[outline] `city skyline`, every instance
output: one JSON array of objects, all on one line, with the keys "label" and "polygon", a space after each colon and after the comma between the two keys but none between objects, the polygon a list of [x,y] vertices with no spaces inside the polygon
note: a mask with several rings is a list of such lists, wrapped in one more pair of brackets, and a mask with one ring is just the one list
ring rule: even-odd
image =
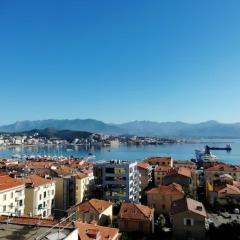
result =
[{"label": "city skyline", "polygon": [[213,119],[225,123],[239,122],[240,116],[236,109],[239,103],[238,90],[240,86],[238,78],[240,71],[238,65],[240,59],[239,50],[240,31],[239,27],[240,19],[239,13],[240,5],[239,1],[202,1],[198,3],[186,0],[166,2],[160,1],[133,1],[129,2],[97,1],[42,1],[37,2],[26,1],[0,1],[0,19],[1,33],[0,44],[1,114],[0,125],[7,124],[22,120],[91,118],[107,122],[120,123],[138,120],[148,120],[160,122],[173,121],[181,121],[195,123]]}]

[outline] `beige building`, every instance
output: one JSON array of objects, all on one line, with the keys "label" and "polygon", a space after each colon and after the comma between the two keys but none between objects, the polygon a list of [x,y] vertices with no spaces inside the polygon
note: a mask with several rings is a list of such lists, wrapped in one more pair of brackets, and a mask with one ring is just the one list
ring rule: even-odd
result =
[{"label": "beige building", "polygon": [[165,167],[167,166],[164,167],[160,166],[156,166],[154,170],[154,184],[156,187],[163,184],[163,180],[164,176],[166,176],[171,169],[171,167],[169,166]]},{"label": "beige building", "polygon": [[88,175],[83,173],[79,173],[76,177],[76,204],[77,204],[81,203],[89,198],[90,192],[90,188],[91,186]]},{"label": "beige building", "polygon": [[44,218],[46,218],[52,215],[52,210],[54,206],[55,190],[55,182],[52,180],[47,179],[40,177],[36,175],[30,175],[30,176],[23,178],[20,179],[25,186],[25,208],[24,212],[26,215],[35,216],[40,216]]},{"label": "beige building", "polygon": [[155,157],[150,157],[145,159],[144,162],[146,162],[153,166],[171,167],[173,167],[173,159],[170,157],[161,157],[157,156]]},{"label": "beige building", "polygon": [[20,216],[24,214],[24,210],[25,206],[24,202],[25,196],[25,191],[24,193],[25,186],[22,182],[16,179],[12,178],[7,175],[2,175],[4,176],[0,176],[0,215],[7,215]]},{"label": "beige building", "polygon": [[211,184],[214,182],[212,181],[219,179],[220,176],[224,174],[228,174],[236,181],[240,181],[240,167],[235,166],[226,164],[219,164],[214,166],[213,166],[209,168],[205,169],[204,173],[205,179],[205,181]]},{"label": "beige building", "polygon": [[155,188],[153,188],[147,192],[147,200],[148,206],[152,207],[155,209],[155,213],[157,214],[161,214],[161,213],[165,214],[169,214],[169,213],[171,209],[172,202],[180,199],[184,198],[185,194],[183,190],[181,185],[174,183],[171,184],[167,186],[162,185]]},{"label": "beige building", "polygon": [[[100,225],[108,225],[112,223],[112,218],[113,212],[112,203],[108,201],[100,200],[96,199],[92,199],[90,200],[85,202],[77,205],[68,209],[68,216],[72,215],[72,219],[77,219],[75,220],[81,221],[85,223],[92,223],[90,222],[95,221]],[[72,214],[75,213],[74,215]]]},{"label": "beige building", "polygon": [[122,203],[121,208],[119,214],[119,228],[121,232],[143,232],[147,234],[150,234],[154,232],[154,209],[140,204],[130,203]]},{"label": "beige building", "polygon": [[143,162],[139,162],[137,165],[138,170],[140,174],[140,178],[141,184],[140,183],[141,191],[142,191],[148,187],[152,180],[152,167],[149,163]]},{"label": "beige building", "polygon": [[190,198],[183,198],[172,203],[171,212],[171,214],[170,219],[171,217],[173,236],[177,239],[184,239],[182,240],[189,239],[200,240],[205,239],[206,229],[206,222],[207,214],[205,209],[202,203]]}]

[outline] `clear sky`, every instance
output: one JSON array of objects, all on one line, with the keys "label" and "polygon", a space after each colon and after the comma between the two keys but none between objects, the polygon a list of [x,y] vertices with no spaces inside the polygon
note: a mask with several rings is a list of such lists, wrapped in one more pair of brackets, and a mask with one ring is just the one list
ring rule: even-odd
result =
[{"label": "clear sky", "polygon": [[134,120],[177,121],[198,122],[213,119],[223,122],[236,122],[240,120],[240,0],[153,0],[149,1],[143,0],[64,0],[0,0],[0,125],[20,120],[30,120],[54,118],[93,118],[109,122],[124,122]]}]

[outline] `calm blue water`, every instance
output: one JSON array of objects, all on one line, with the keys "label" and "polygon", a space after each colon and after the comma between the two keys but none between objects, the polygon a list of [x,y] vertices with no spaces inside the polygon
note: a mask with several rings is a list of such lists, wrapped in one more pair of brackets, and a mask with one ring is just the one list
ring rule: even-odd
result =
[{"label": "calm blue water", "polygon": [[[129,146],[121,145],[118,147],[113,148],[105,147],[102,148],[98,147],[92,147],[92,148],[81,146],[46,146],[24,147],[0,148],[0,157],[10,157],[14,154],[18,153],[19,154],[34,155],[41,154],[39,155],[64,156],[87,157],[90,152],[95,155],[97,160],[109,160],[113,159],[134,160],[141,160],[149,156],[171,156],[175,159],[183,160],[190,159],[195,157],[194,150],[201,148],[208,143],[211,146],[217,146],[219,147],[224,146],[229,143],[231,144],[233,149],[229,154],[225,151],[212,151],[219,159],[227,163],[236,164],[240,165],[240,139],[220,140],[201,140],[196,143],[186,144],[170,144],[154,146]],[[72,149],[71,153],[68,149]]]}]

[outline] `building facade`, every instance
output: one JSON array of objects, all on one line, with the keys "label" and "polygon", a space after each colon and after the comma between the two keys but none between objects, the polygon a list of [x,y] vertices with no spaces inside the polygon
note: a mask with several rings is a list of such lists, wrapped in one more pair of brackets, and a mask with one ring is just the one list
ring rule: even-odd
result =
[{"label": "building facade", "polygon": [[94,164],[94,171],[95,183],[102,191],[102,196],[104,200],[121,201],[133,202],[138,203],[140,198],[140,185],[141,183],[140,178],[140,174],[137,168],[137,162],[131,162],[119,160],[112,160],[110,161],[106,161],[98,162]]},{"label": "building facade", "polygon": [[25,204],[24,202],[25,198],[25,191],[24,193],[25,186],[22,182],[10,177],[7,175],[3,176],[0,176],[0,215],[5,215],[20,216],[24,214]]}]

